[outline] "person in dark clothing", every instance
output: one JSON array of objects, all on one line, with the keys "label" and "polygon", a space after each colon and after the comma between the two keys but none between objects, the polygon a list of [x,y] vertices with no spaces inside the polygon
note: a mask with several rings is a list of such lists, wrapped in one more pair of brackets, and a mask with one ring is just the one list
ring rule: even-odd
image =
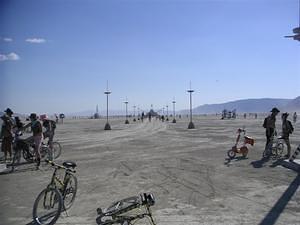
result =
[{"label": "person in dark clothing", "polygon": [[[0,118],[4,121],[3,122],[0,135],[2,139],[1,151],[4,152],[5,158],[5,163],[8,160],[10,161],[12,157],[12,148],[13,136],[13,132],[14,122],[12,117],[13,113],[13,111],[9,108],[7,108],[4,112],[6,113]],[[9,155],[9,160],[7,157],[7,155]]]},{"label": "person in dark clothing", "polygon": [[292,125],[291,121],[287,120],[287,118],[289,114],[287,113],[283,113],[282,116],[282,135],[283,139],[285,142],[287,146],[287,155],[286,153],[285,158],[290,158],[291,154],[291,147],[289,139],[289,135],[294,131],[294,129]]},{"label": "person in dark clothing", "polygon": [[276,126],[275,125],[276,121],[276,117],[280,111],[275,107],[271,110],[272,114],[265,118],[263,125],[263,126],[266,130],[266,142],[265,149],[266,149],[274,135]]}]

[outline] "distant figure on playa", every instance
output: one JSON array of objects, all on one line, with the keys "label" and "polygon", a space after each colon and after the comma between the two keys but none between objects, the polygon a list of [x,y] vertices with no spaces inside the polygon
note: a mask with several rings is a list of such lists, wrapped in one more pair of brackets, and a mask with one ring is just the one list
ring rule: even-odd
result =
[{"label": "distant figure on playa", "polygon": [[[13,113],[13,111],[9,108],[7,108],[4,112],[6,113],[0,118],[3,120],[0,137],[2,138],[2,141],[1,150],[4,154],[5,158],[5,162],[7,162],[7,160],[11,161],[12,157],[12,151],[13,133],[14,121],[12,117]],[[7,155],[9,155],[9,159],[8,160]]]},{"label": "distant figure on playa", "polygon": [[244,119],[246,119],[247,115],[248,114],[244,113]]},{"label": "distant figure on playa", "polygon": [[255,115],[255,119],[257,119],[257,113],[255,113],[254,117]]},{"label": "distant figure on playa", "polygon": [[144,116],[145,116],[143,111],[141,117],[141,119],[143,123]]},{"label": "distant figure on playa", "polygon": [[149,111],[148,118],[149,122],[151,122],[151,117],[152,117],[150,112]]},{"label": "distant figure on playa", "polygon": [[270,111],[272,112],[271,115],[270,115],[264,119],[263,127],[266,129],[266,142],[265,149],[266,149],[272,138],[275,133],[275,128],[276,117],[280,111],[275,107]]},{"label": "distant figure on playa", "polygon": [[287,154],[285,156],[286,158],[290,158],[291,154],[291,148],[289,139],[289,135],[293,133],[294,129],[291,122],[288,120],[287,119],[287,118],[289,114],[287,113],[283,113],[282,116],[282,135],[283,139],[285,142],[287,146]]},{"label": "distant figure on playa", "polygon": [[42,125],[37,116],[36,113],[31,113],[29,119],[30,117],[31,122],[24,126],[24,130],[25,129],[30,126],[33,133],[34,149],[36,157],[36,163],[37,161],[36,168],[37,169],[39,169],[41,157],[40,154],[40,149],[42,142],[43,138]]},{"label": "distant figure on playa", "polygon": [[53,160],[53,140],[55,133],[56,126],[56,122],[52,120],[49,119],[46,114],[44,114],[40,116],[41,121],[43,122],[43,127],[47,130],[43,133],[44,139],[48,138],[48,144],[50,148],[49,156],[49,160]]},{"label": "distant figure on playa", "polygon": [[293,117],[293,122],[296,123],[297,119],[297,114],[298,113],[294,112]]}]

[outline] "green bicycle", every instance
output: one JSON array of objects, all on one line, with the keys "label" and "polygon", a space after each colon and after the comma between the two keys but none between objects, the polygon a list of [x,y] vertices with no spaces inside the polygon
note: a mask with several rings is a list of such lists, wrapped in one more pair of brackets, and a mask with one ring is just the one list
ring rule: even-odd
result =
[{"label": "green bicycle", "polygon": [[144,218],[148,218],[151,225],[156,225],[154,221],[150,207],[155,204],[155,200],[153,195],[145,193],[138,196],[129,197],[122,200],[116,202],[107,208],[103,210],[100,208],[97,209],[98,218],[97,216],[96,220],[97,225],[111,225],[115,224],[126,225],[131,225],[135,224],[139,220]]},{"label": "green bicycle", "polygon": [[[52,225],[56,222],[60,215],[62,211],[65,211],[71,207],[75,199],[77,190],[77,179],[74,175],[75,171],[76,163],[71,161],[64,161],[63,165],[59,165],[53,162],[54,161],[44,160],[48,163],[55,169],[52,176],[51,181],[44,190],[42,190],[35,200],[33,208],[33,218],[34,222],[40,225]],[[57,174],[57,171],[62,169],[65,170],[63,179],[60,179]]]}]

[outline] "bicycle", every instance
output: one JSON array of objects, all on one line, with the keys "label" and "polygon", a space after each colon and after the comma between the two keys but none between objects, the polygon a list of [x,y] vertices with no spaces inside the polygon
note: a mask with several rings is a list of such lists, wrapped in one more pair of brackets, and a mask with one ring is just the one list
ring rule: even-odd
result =
[{"label": "bicycle", "polygon": [[270,158],[277,159],[281,158],[284,150],[283,137],[281,136],[277,136],[277,132],[275,131],[272,136],[271,139],[263,153],[263,158]]},{"label": "bicycle", "polygon": [[[77,178],[73,175],[76,171],[75,172],[76,163],[71,161],[67,161],[63,162],[63,165],[59,165],[49,160],[44,160],[48,163],[55,168],[50,182],[45,189],[40,192],[36,199],[34,203],[33,210],[33,218],[34,222],[40,225],[52,225],[56,222],[60,215],[62,211],[68,210],[72,205],[75,199],[77,191]],[[61,169],[65,170],[65,173],[63,179],[60,179],[57,175],[57,171]]]},{"label": "bicycle", "polygon": [[[53,144],[53,149],[51,154],[51,152],[50,145],[49,147],[49,142],[47,143],[42,142],[40,149],[40,153],[41,159],[43,159],[47,156],[48,156],[50,161],[53,157],[53,159],[57,159],[61,154],[62,148],[59,142],[57,141],[55,141],[51,144]],[[35,146],[32,140],[31,140],[30,144],[30,148],[29,150],[32,156],[33,157],[28,160],[33,161],[34,161],[35,152],[34,149]]]},{"label": "bicycle", "polygon": [[[129,197],[122,200],[116,202],[107,208],[103,210],[99,207],[97,210],[98,217],[96,219],[97,225],[110,225],[114,224],[127,225],[133,225],[139,220],[146,218],[148,218],[151,225],[156,225],[154,221],[150,207],[155,204],[155,200],[153,194],[144,193],[138,196]],[[137,210],[137,212],[133,214],[133,210]]]}]

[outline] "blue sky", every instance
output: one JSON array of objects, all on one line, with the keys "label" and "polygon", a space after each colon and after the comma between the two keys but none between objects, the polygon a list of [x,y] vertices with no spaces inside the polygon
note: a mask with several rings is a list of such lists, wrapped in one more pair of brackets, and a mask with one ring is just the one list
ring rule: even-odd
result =
[{"label": "blue sky", "polygon": [[89,0],[54,0],[32,1],[0,0],[0,74],[1,78],[0,91],[0,110],[10,107],[17,112],[28,113],[33,112],[44,113],[75,112],[94,109],[98,103],[100,111],[106,108],[105,88],[108,79],[110,91],[110,109],[125,109],[123,101],[127,98],[131,109],[134,104],[144,109],[149,109],[152,103],[156,110],[170,104],[174,96],[177,102],[177,109],[189,108],[189,97],[186,91],[191,80],[194,89],[193,102],[194,106],[213,103],[217,103],[246,98],[294,98],[300,95],[300,42],[282,37],[292,34],[292,29],[299,25],[299,0],[162,0],[111,0],[107,1]]}]

